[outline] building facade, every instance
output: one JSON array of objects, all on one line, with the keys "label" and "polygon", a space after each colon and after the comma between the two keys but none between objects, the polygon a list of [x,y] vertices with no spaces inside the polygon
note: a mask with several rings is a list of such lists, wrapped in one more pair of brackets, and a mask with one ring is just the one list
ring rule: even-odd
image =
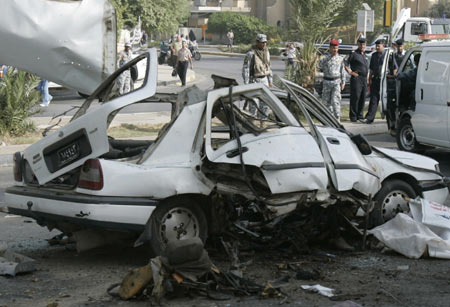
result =
[{"label": "building facade", "polygon": [[261,19],[267,23],[271,25],[278,26],[283,26],[287,24],[289,20],[290,15],[289,0],[248,0],[249,6],[251,10],[250,14]]},{"label": "building facade", "polygon": [[437,2],[437,0],[398,0],[397,3],[397,14],[399,13],[402,8],[410,8],[411,10],[411,17],[418,17],[425,16],[425,14],[431,6]]},{"label": "building facade", "polygon": [[248,4],[248,0],[196,0],[191,2],[191,16],[188,21],[188,27],[200,27],[206,25],[209,17],[211,14],[219,12],[226,12],[228,11],[246,14],[250,13],[251,9]]}]

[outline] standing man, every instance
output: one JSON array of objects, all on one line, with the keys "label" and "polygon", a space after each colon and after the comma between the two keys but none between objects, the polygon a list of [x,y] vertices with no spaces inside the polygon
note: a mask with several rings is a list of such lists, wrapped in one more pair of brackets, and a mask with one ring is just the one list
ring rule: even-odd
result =
[{"label": "standing man", "polygon": [[175,76],[176,76],[176,70],[177,59],[178,53],[182,47],[182,43],[181,36],[177,34],[176,33],[175,37],[170,46],[172,53],[172,64],[175,74],[173,72],[172,75]]},{"label": "standing man", "polygon": [[294,66],[294,63],[296,59],[297,55],[296,49],[293,43],[289,43],[286,52],[288,60],[288,65],[290,66]]},{"label": "standing man", "polygon": [[395,43],[396,51],[394,54],[394,58],[397,65],[398,68],[402,62],[404,57],[405,57],[406,52],[404,49],[404,40],[402,39],[398,39]]},{"label": "standing man", "polygon": [[355,122],[363,119],[363,112],[367,88],[368,60],[365,54],[366,42],[366,38],[358,38],[358,49],[351,53],[345,62],[345,70],[351,75],[350,84],[350,106],[349,115],[351,122]]},{"label": "standing man", "polygon": [[372,54],[370,62],[369,84],[370,88],[370,99],[368,111],[366,114],[365,119],[361,121],[370,125],[374,121],[378,107],[378,105],[380,98],[381,68],[382,69],[384,58],[386,53],[385,48],[385,41],[382,39],[376,41],[376,52]]},{"label": "standing man", "polygon": [[192,70],[193,68],[192,55],[190,51],[187,46],[187,41],[183,39],[182,43],[182,47],[179,51],[177,57],[177,61],[176,65],[178,74],[180,78],[182,85],[180,86],[185,86],[186,84],[186,76],[189,63]]},{"label": "standing man", "polygon": [[53,97],[49,94],[48,84],[49,84],[48,80],[42,79],[41,80],[37,86],[37,88],[41,93],[42,97],[42,101],[40,105],[42,107],[48,107],[50,102],[51,101]]},{"label": "standing man", "polygon": [[270,55],[269,51],[267,47],[267,36],[264,34],[258,34],[256,38],[256,45],[253,46],[251,50],[246,53],[244,60],[243,68],[242,73],[244,84],[255,83],[262,83],[270,87],[274,86],[272,85],[273,78],[272,71],[270,67]]},{"label": "standing man", "polygon": [[232,30],[230,28],[227,33],[228,42],[228,46],[232,53],[233,44],[234,40],[234,34]]},{"label": "standing man", "polygon": [[[242,73],[244,84],[255,83],[262,83],[269,87],[273,87],[273,76],[270,64],[270,54],[267,45],[267,36],[264,34],[257,34],[256,39],[256,45],[253,46],[251,50],[246,53],[243,66]],[[262,102],[258,102],[259,107],[258,110],[258,117],[265,118],[267,115],[268,107]],[[250,103],[249,111],[253,114],[257,114],[257,107],[254,103]]]},{"label": "standing man", "polygon": [[[119,94],[122,95],[129,92],[131,88],[131,74],[129,69],[123,71],[120,76],[119,79]],[[124,51],[120,54],[119,61],[119,68],[123,66],[127,63],[132,60],[131,44],[126,42]]]},{"label": "standing man", "polygon": [[343,57],[338,54],[339,42],[336,40],[331,40],[329,53],[325,57],[320,60],[319,67],[324,74],[323,81],[322,99],[337,120],[340,121],[341,111],[340,112],[341,92],[345,86],[345,82],[344,61]]}]

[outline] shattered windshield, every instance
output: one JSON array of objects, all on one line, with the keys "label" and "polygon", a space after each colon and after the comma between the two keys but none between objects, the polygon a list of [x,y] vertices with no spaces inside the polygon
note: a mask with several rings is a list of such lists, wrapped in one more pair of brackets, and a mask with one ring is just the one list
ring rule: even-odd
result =
[{"label": "shattered windshield", "polygon": [[[285,91],[274,90],[274,92],[277,96],[291,112],[295,117],[304,127],[308,129],[310,125],[307,116],[311,119],[312,123],[316,125],[327,126],[338,128],[343,128],[321,101],[307,90],[299,85],[285,79],[277,77],[276,80],[280,87],[288,89],[294,93],[296,97]],[[305,112],[309,112],[306,117]]]},{"label": "shattered windshield", "polygon": [[231,100],[229,96],[220,98],[214,103],[211,120],[212,132],[214,133],[213,148],[216,149],[222,144],[234,139],[234,129],[237,129],[238,135],[249,134],[258,135],[264,132],[276,130],[289,125],[288,123],[282,120],[277,111],[273,109],[267,101],[267,97],[259,92],[241,94],[233,94]]}]

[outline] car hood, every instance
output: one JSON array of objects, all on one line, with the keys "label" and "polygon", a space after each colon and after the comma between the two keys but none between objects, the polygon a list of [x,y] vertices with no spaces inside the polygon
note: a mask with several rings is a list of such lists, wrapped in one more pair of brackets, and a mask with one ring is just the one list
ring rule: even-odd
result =
[{"label": "car hood", "polygon": [[431,158],[421,155],[407,152],[398,150],[384,148],[378,147],[374,147],[379,151],[388,156],[397,160],[406,165],[414,167],[428,169],[434,171],[436,170],[435,166],[439,163]]},{"label": "car hood", "polygon": [[60,1],[47,1],[25,0],[18,1],[0,0],[2,15],[0,31],[0,63],[18,68],[35,74],[43,78],[86,94],[90,94],[116,69],[116,19],[114,7],[106,0]]}]

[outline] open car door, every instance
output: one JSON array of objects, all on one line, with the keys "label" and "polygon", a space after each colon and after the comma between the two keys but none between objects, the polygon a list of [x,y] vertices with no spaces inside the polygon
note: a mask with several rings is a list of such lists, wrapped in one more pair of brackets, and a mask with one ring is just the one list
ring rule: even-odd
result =
[{"label": "open car door", "polygon": [[[149,49],[148,51],[140,55],[115,72],[87,99],[68,124],[28,147],[23,153],[24,167],[32,170],[28,173],[36,178],[39,184],[43,184],[80,166],[88,159],[97,158],[109,151],[109,144],[107,134],[108,126],[117,111],[126,106],[150,97],[155,94],[157,81],[157,54],[156,49]],[[120,74],[140,61],[146,61],[146,73],[142,84],[135,84],[135,88],[130,92],[122,95],[118,94],[118,81]],[[97,97],[102,97],[103,103],[95,108],[88,109]],[[28,178],[30,182],[34,179]]]},{"label": "open car door", "polygon": [[[388,112],[388,108],[391,108],[390,104],[395,104],[395,78],[393,78],[394,62],[393,55],[394,57],[394,49],[389,47],[385,47],[386,53],[383,62],[380,74],[381,75],[380,88],[381,113],[382,118],[384,119]],[[399,66],[402,63],[398,63]],[[390,123],[388,123],[388,124],[390,128]]]},{"label": "open car door", "polygon": [[224,164],[241,165],[246,168],[251,166],[259,168],[263,174],[272,193],[284,193],[315,190],[326,191],[328,184],[328,178],[323,157],[317,144],[305,128],[300,126],[298,122],[283,104],[264,84],[250,84],[241,86],[219,89],[208,93],[207,101],[205,149],[207,159],[214,165]]},{"label": "open car door", "polygon": [[302,112],[301,118],[299,118],[300,123],[304,116],[305,125],[311,126],[309,131],[318,145],[324,158],[328,173],[334,188],[338,191],[346,191],[354,189],[366,195],[370,194],[374,195],[379,189],[380,185],[380,181],[378,176],[365,159],[361,152],[345,130],[340,125],[328,110],[323,106],[321,102],[311,95],[303,88],[296,84],[282,78],[279,78],[284,88],[286,89]]},{"label": "open car door", "polygon": [[18,1],[0,0],[1,16],[0,39],[0,63],[27,71],[66,87],[72,88],[82,93],[90,94],[110,75],[115,71],[117,47],[116,40],[116,19],[114,7],[106,0],[73,0],[69,1],[57,0],[22,0]]}]

